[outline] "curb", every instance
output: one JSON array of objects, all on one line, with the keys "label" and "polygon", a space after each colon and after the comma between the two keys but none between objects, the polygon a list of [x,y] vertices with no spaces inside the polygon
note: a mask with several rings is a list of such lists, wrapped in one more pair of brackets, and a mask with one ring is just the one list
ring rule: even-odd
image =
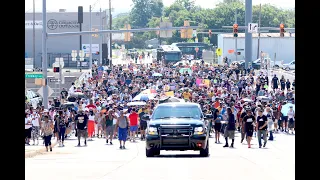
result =
[{"label": "curb", "polygon": [[[42,146],[44,147],[39,150],[37,150],[29,152],[25,152],[25,158],[31,158],[37,155],[46,153],[46,150],[44,146]],[[52,148],[54,148],[58,143],[58,141],[56,141],[56,142],[52,144]]]}]

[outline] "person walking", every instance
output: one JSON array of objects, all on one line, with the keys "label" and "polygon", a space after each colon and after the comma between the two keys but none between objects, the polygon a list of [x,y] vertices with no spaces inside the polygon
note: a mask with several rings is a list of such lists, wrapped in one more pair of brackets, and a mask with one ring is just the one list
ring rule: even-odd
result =
[{"label": "person walking", "polygon": [[140,124],[140,128],[141,140],[144,140],[145,138],[145,131],[147,127],[147,123],[146,119],[145,121],[143,117],[148,113],[146,108],[147,107],[143,106],[140,111],[141,112],[138,112]]},{"label": "person walking", "polygon": [[283,74],[280,80],[280,86],[282,91],[286,90],[285,89],[285,86],[286,82],[284,77]]},{"label": "person walking", "polygon": [[26,112],[25,115],[25,143],[26,145],[30,145],[31,134],[32,130],[32,126],[31,119],[28,112]]},{"label": "person walking", "polygon": [[287,114],[288,116],[288,123],[289,121],[288,128],[288,129],[289,134],[291,130],[291,134],[294,134],[295,122],[295,113],[293,109],[293,106],[288,107],[290,108]]},{"label": "person walking", "polygon": [[229,147],[228,140],[228,138],[232,140],[231,146],[230,147],[234,148],[234,140],[236,127],[235,126],[236,123],[234,115],[230,107],[228,107],[227,110],[227,126],[226,126],[224,135],[226,143],[223,147]]},{"label": "person walking", "polygon": [[127,135],[129,126],[128,118],[124,115],[123,109],[122,111],[121,109],[119,117],[117,118],[117,122],[116,126],[118,127],[118,138],[120,145],[120,149],[125,149],[125,144],[127,139]]},{"label": "person walking", "polygon": [[278,107],[277,109],[276,105],[274,101],[272,104],[272,107],[271,107],[274,119],[274,127],[273,125],[275,132],[278,132],[278,126],[279,114]]},{"label": "person walking", "polygon": [[112,142],[114,131],[114,127],[113,122],[115,118],[116,120],[116,117],[113,110],[111,109],[106,113],[104,114],[106,123],[105,122],[106,126],[106,143],[108,144],[110,139],[110,145],[114,144]]},{"label": "person walking", "polygon": [[276,73],[272,79],[272,87],[274,91],[277,89],[278,89],[279,80],[277,76],[276,77]]},{"label": "person walking", "polygon": [[266,114],[268,122],[268,123],[267,127],[268,125],[269,139],[267,140],[273,141],[274,137],[273,138],[274,123],[274,119],[275,119],[272,112],[270,107],[266,107]]},{"label": "person walking", "polygon": [[[49,119],[49,115],[48,114],[44,114],[43,117],[43,121],[41,125],[42,125],[41,128],[41,134],[44,138],[44,142],[46,149],[47,153],[49,150],[50,148],[50,151],[52,151],[51,140],[53,134],[53,130],[54,126],[52,121]],[[45,109],[44,112],[46,111]]]},{"label": "person walking", "polygon": [[288,91],[291,87],[291,83],[289,79],[287,79],[286,84],[286,88]]},{"label": "person walking", "polygon": [[76,127],[76,135],[78,138],[78,145],[76,146],[80,147],[81,146],[80,144],[80,140],[82,136],[84,139],[84,145],[87,146],[87,140],[86,142],[88,132],[87,131],[88,116],[85,114],[84,114],[82,109],[80,109],[78,113],[75,117]]},{"label": "person walking", "polygon": [[134,107],[131,111],[130,116],[129,114],[130,126],[130,141],[131,141],[135,142],[135,139],[138,128],[138,117],[139,117],[137,113],[136,112],[135,108]]},{"label": "person walking", "polygon": [[256,120],[253,114],[252,115],[252,111],[250,107],[246,107],[246,114],[243,118],[243,123],[245,127],[243,130],[243,132],[244,130],[247,138],[248,148],[251,148],[251,142],[253,134],[256,121]]},{"label": "person walking", "polygon": [[64,143],[66,128],[66,124],[68,121],[68,119],[64,116],[63,111],[58,111],[58,115],[59,114],[56,118],[57,127],[57,131],[59,135],[58,134],[59,140],[59,146],[64,147]]},{"label": "person walking", "polygon": [[257,126],[258,132],[257,132],[259,147],[260,149],[262,145],[261,138],[262,138],[261,136],[263,135],[264,142],[263,147],[265,147],[267,142],[267,123],[268,121],[267,116],[263,115],[263,109],[259,109],[258,111],[257,122]]},{"label": "person walking", "polygon": [[88,134],[89,138],[88,140],[92,141],[92,137],[94,136],[95,128],[95,116],[93,110],[94,109],[91,109],[89,110],[88,119],[89,117],[88,122],[88,127],[87,125],[88,129]]},{"label": "person walking", "polygon": [[217,110],[215,111],[214,112],[213,121],[215,133],[215,143],[219,143],[220,145],[220,134],[222,125],[221,124],[222,119],[223,119],[218,110]]},{"label": "person walking", "polygon": [[31,120],[32,124],[31,138],[33,141],[33,145],[39,145],[39,141],[38,137],[39,139],[40,129],[40,115],[35,111],[32,112],[34,113],[30,115]]}]

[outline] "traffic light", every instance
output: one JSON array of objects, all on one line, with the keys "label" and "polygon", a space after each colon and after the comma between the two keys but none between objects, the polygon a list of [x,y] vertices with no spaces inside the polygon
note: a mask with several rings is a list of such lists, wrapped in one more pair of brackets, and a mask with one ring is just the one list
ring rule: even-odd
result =
[{"label": "traffic light", "polygon": [[241,52],[237,52],[237,55],[241,55]]},{"label": "traffic light", "polygon": [[285,30],[284,29],[284,24],[280,24],[280,37],[284,37]]},{"label": "traffic light", "polygon": [[[193,29],[191,28],[187,28],[189,29],[181,29],[181,38],[193,38]],[[184,27],[186,27],[190,26],[190,22],[187,20],[185,20],[184,23]]]},{"label": "traffic light", "polygon": [[[124,41],[129,42],[127,41],[131,41],[131,33],[130,32],[126,32],[124,33],[125,37]],[[125,28],[126,30],[130,30],[131,28],[130,24],[125,24]]]},{"label": "traffic light", "polygon": [[238,24],[234,24],[233,27],[233,35],[234,37],[238,37]]},{"label": "traffic light", "polygon": [[99,55],[99,51],[98,52],[97,50],[96,55]]},{"label": "traffic light", "polygon": [[60,72],[60,67],[54,67],[53,70],[54,73],[56,73]]},{"label": "traffic light", "polygon": [[210,38],[212,35],[212,31],[210,29],[208,33],[209,35]]}]

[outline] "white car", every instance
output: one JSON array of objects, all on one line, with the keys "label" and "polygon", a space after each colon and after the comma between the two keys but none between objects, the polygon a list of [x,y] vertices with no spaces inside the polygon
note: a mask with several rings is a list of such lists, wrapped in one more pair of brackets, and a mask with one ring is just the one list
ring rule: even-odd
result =
[{"label": "white car", "polygon": [[289,63],[283,64],[282,70],[283,69],[287,71],[291,70],[295,70],[295,60],[294,60]]}]

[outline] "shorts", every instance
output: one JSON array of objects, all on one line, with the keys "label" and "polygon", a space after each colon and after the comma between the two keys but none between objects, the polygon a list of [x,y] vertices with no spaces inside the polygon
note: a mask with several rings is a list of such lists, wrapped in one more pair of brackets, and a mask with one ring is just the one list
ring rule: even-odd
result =
[{"label": "shorts", "polygon": [[40,134],[40,127],[38,126],[33,126],[32,129],[31,134],[31,138],[34,139],[38,139],[38,138]]},{"label": "shorts", "polygon": [[221,123],[215,123],[214,128],[215,131],[220,132],[221,132]]},{"label": "shorts", "polygon": [[294,128],[295,122],[294,121],[290,119],[289,121],[288,128]]},{"label": "shorts", "polygon": [[253,136],[253,129],[250,129],[246,131],[246,136],[251,137]]},{"label": "shorts", "polygon": [[113,135],[114,131],[114,126],[113,125],[111,126],[106,126],[106,136],[111,135]]},{"label": "shorts", "polygon": [[224,136],[225,138],[234,139],[235,135],[235,131],[233,130],[228,130],[226,129],[224,133]]},{"label": "shorts", "polygon": [[83,137],[83,138],[87,138],[88,134],[88,131],[86,130],[82,130],[78,129],[77,132],[77,134],[78,138]]},{"label": "shorts", "polygon": [[138,130],[138,126],[137,125],[135,126],[130,126],[130,131],[137,131]]},{"label": "shorts", "polygon": [[288,121],[288,116],[282,116],[281,119],[282,117],[282,122],[283,120],[286,124]]},{"label": "shorts", "polygon": [[32,127],[28,128],[30,129],[25,129],[25,137],[30,139],[31,137]]},{"label": "shorts", "polygon": [[145,122],[141,121],[140,124],[140,130],[146,130],[147,126],[147,122]]},{"label": "shorts", "polygon": [[126,141],[127,139],[127,128],[120,128],[119,126],[118,131],[118,140],[121,141]]}]

